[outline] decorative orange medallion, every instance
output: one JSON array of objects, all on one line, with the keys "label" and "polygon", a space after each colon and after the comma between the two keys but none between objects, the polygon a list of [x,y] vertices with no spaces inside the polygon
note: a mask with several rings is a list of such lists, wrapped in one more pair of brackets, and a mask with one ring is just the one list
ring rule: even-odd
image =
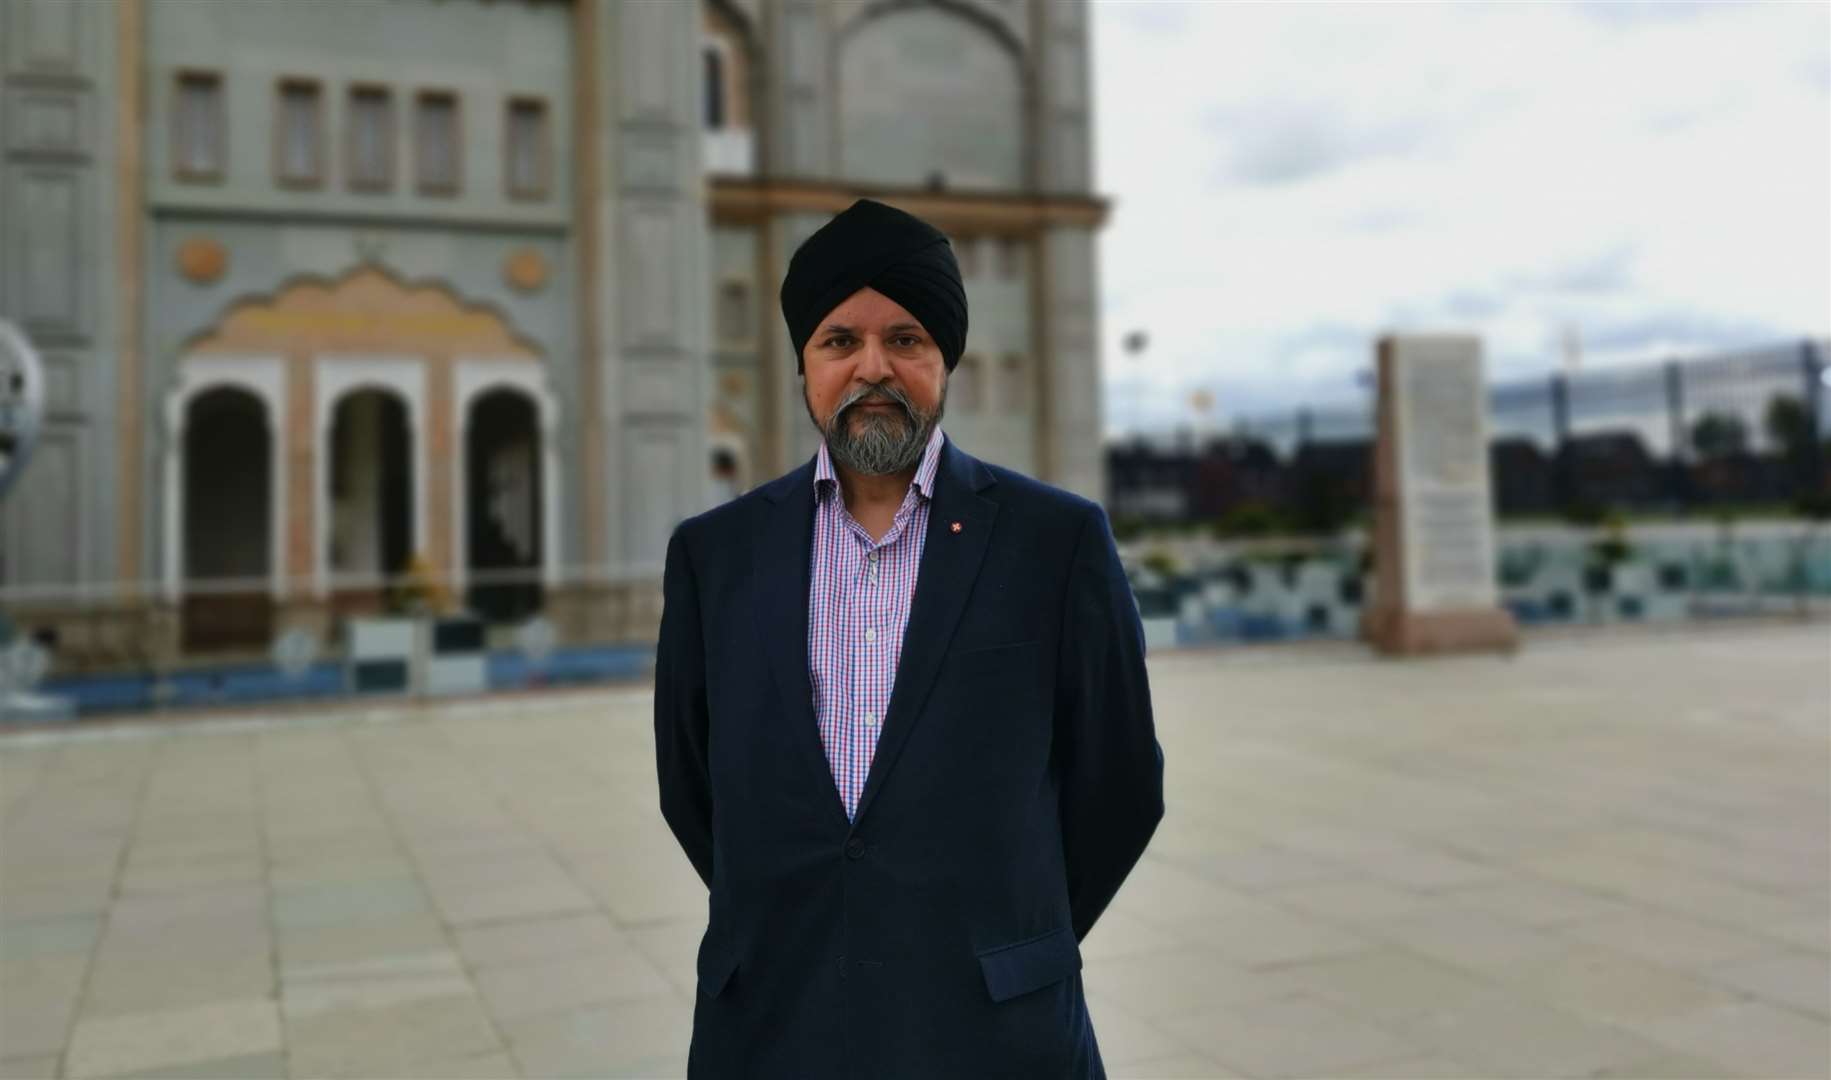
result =
[{"label": "decorative orange medallion", "polygon": [[220,279],[226,271],[228,263],[228,252],[219,242],[206,237],[198,237],[187,240],[179,247],[176,258],[178,270],[188,280],[198,285],[210,284]]},{"label": "decorative orange medallion", "polygon": [[504,261],[503,270],[505,281],[520,292],[533,292],[543,287],[548,277],[548,267],[542,256],[532,248],[522,248],[509,255]]}]

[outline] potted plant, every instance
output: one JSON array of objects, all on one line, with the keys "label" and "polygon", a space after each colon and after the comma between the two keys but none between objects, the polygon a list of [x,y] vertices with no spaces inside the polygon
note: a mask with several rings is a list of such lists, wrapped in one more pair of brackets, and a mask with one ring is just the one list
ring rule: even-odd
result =
[{"label": "potted plant", "polygon": [[1632,556],[1634,548],[1627,535],[1627,519],[1619,511],[1610,511],[1602,519],[1602,535],[1590,543],[1584,574],[1585,590],[1592,598],[1592,616],[1601,602],[1600,598],[1614,590],[1617,567]]}]

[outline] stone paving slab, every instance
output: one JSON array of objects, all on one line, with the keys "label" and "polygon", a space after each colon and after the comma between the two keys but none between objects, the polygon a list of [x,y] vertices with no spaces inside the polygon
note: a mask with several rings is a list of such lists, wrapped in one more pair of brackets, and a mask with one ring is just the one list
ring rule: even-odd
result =
[{"label": "stone paving slab", "polygon": [[691,1028],[692,999],[666,995],[548,1014],[506,1023],[505,1029],[515,1059],[528,1077],[627,1077],[684,1076]]},{"label": "stone paving slab", "polygon": [[[1348,646],[1169,653],[1152,657],[1152,680],[1168,771],[1168,813],[1150,849],[1081,951],[1094,1024],[1113,1077],[1831,1077],[1831,626],[1814,623],[1658,635],[1627,633],[1531,638],[1519,655],[1382,663]],[[658,815],[646,689],[552,697],[5,733],[0,745],[0,1077],[662,1077],[683,1075],[707,896]]]},{"label": "stone paving slab", "polygon": [[282,1046],[279,1012],[273,1000],[259,997],[216,1000],[203,1004],[117,1016],[84,1017],[78,1020],[64,1063],[65,1075],[75,1078],[116,1076],[137,1071],[184,1069],[225,1058],[276,1053]]}]

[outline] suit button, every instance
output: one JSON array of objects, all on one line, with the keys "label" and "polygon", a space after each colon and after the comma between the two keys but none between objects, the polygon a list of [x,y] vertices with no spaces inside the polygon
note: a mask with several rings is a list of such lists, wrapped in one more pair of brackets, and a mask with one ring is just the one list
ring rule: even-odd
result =
[{"label": "suit button", "polygon": [[863,855],[866,845],[864,840],[860,837],[855,837],[850,838],[846,846],[846,854],[853,859],[858,859]]}]

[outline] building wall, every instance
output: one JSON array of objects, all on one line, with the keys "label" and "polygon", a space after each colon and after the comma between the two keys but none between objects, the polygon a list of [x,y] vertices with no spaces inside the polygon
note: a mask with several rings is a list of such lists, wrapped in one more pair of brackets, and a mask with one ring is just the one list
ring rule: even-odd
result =
[{"label": "building wall", "polygon": [[[282,456],[272,475],[291,501],[311,495],[311,438],[300,439],[317,374],[290,354],[346,333],[302,324],[296,341],[250,331],[249,310],[268,322],[302,316],[307,292],[349,289],[351,303],[441,303],[446,321],[483,318],[514,343],[503,364],[533,356],[541,374],[513,378],[550,392],[560,485],[559,561],[598,584],[652,585],[672,523],[705,506],[709,241],[699,158],[697,72],[679,59],[694,55],[702,15],[695,4],[624,4],[603,0],[406,0],[275,4],[69,3],[64,0],[0,0],[0,147],[0,311],[19,320],[49,361],[51,419],[33,468],[0,513],[0,587],[25,582],[90,587],[124,578],[143,586],[170,575],[175,558],[173,456],[191,394],[228,380],[261,399]],[[207,72],[219,79],[225,166],[216,177],[178,176],[174,116],[181,72]],[[392,183],[380,192],[349,184],[348,92],[356,83],[387,87],[394,107]],[[460,181],[452,192],[422,192],[414,176],[414,104],[422,89],[458,96]],[[319,86],[322,168],[315,184],[283,183],[276,166],[282,79],[306,79]],[[549,148],[546,188],[533,200],[505,190],[505,107],[511,96],[544,101]],[[306,522],[276,545],[276,564],[291,573],[317,540]],[[583,607],[644,619],[646,603],[631,593]],[[480,386],[477,371],[447,379],[444,392],[457,401]],[[262,339],[261,355],[237,358],[236,343]],[[127,108],[140,122],[115,128],[114,109]],[[381,316],[397,339],[410,319]],[[411,339],[390,352],[420,353]]]},{"label": "building wall", "polygon": [[[488,4],[401,0],[385,4],[328,3],[255,5],[151,4],[146,29],[148,204],[145,427],[149,443],[140,483],[152,494],[142,523],[147,577],[173,565],[167,517],[177,511],[162,454],[177,436],[166,406],[179,381],[179,363],[237,304],[264,302],[305,281],[331,286],[360,266],[374,266],[407,284],[440,288],[462,304],[494,311],[539,356],[556,401],[577,400],[566,391],[578,382],[573,275],[562,272],[572,258],[571,7],[562,3]],[[221,75],[226,160],[220,181],[199,182],[176,175],[174,132],[179,74],[211,71]],[[275,171],[279,84],[286,77],[317,82],[323,133],[320,182],[306,189],[281,183]],[[394,112],[392,178],[386,190],[356,190],[349,182],[347,92],[356,84],[387,88]],[[414,176],[414,104],[422,89],[456,94],[459,182],[452,194],[420,192]],[[504,178],[504,113],[511,97],[544,101],[550,150],[546,188],[539,198],[512,197]],[[311,518],[313,470],[301,470],[291,486],[286,528],[295,531],[326,527]],[[558,549],[563,564],[581,560],[577,499],[561,498]],[[209,244],[221,252],[224,268],[216,278],[200,280],[183,267],[187,246]],[[554,432],[565,466],[579,459],[578,418],[563,408]],[[531,257],[547,269],[538,287],[520,287],[509,280],[511,260]],[[408,336],[374,352],[424,356],[427,364],[454,362]],[[293,377],[288,412],[307,410],[311,377]],[[445,522],[427,523],[442,535],[420,537],[417,547],[446,551]],[[287,558],[289,575],[310,569],[310,559]],[[564,465],[559,489],[569,496],[576,478]],[[456,442],[463,418],[452,418],[447,444]],[[291,548],[311,550],[311,540],[295,538]]]},{"label": "building wall", "polygon": [[[437,289],[462,310],[489,312],[537,362],[557,407],[561,560],[603,578],[652,585],[673,523],[708,504],[708,446],[740,448],[742,486],[755,485],[806,459],[815,445],[775,297],[790,254],[832,211],[800,205],[713,222],[704,153],[697,47],[709,31],[735,38],[743,103],[730,114],[751,129],[743,165],[754,185],[863,185],[893,203],[940,171],[964,210],[932,217],[960,242],[973,314],[968,350],[984,365],[976,401],[951,402],[947,428],[969,451],[1097,496],[1098,375],[1093,300],[1094,228],[1032,210],[1040,199],[1089,208],[1085,21],[1079,5],[998,0],[724,0],[636,5],[600,0],[342,0],[265,4],[0,0],[0,146],[0,312],[21,320],[50,365],[51,424],[25,482],[0,510],[0,584],[157,580],[168,565],[170,408],[187,354],[218,338],[227,317],[315,282],[334,286],[372,267],[403,289]],[[179,72],[212,71],[221,77],[227,167],[200,184],[176,177],[172,118]],[[274,170],[279,79],[315,79],[323,112],[322,182],[305,189],[280,184]],[[395,110],[393,186],[381,193],[348,185],[347,92],[355,82],[388,86]],[[413,104],[422,88],[458,94],[462,180],[452,195],[421,194],[413,180]],[[544,99],[552,153],[544,198],[514,199],[503,188],[504,100],[513,95]],[[243,381],[289,411],[311,392],[284,364],[266,364]],[[748,322],[720,308],[726,285],[749,297]],[[882,140],[885,124],[914,116],[919,139]],[[545,271],[536,285],[511,280],[531,259]],[[957,124],[963,101],[977,107],[972,125]],[[143,122],[117,126],[121,108]]]},{"label": "building wall", "polygon": [[[566,227],[571,215],[571,4],[550,2],[492,3],[437,0],[314,0],[310,3],[148,4],[146,34],[148,197],[157,215],[195,209],[348,218],[412,219],[417,225]],[[177,73],[186,70],[220,72],[228,125],[227,168],[220,183],[187,183],[174,177],[172,118]],[[274,169],[278,82],[292,76],[320,82],[328,168],[321,188],[300,191],[277,184]],[[395,181],[389,192],[353,191],[346,182],[347,91],[354,84],[382,85],[393,92]],[[447,90],[458,94],[462,180],[455,196],[422,196],[412,181],[412,104],[419,90]],[[552,136],[551,191],[537,202],[508,197],[503,182],[504,103],[511,96],[532,96],[546,102]]]},{"label": "building wall", "polygon": [[116,273],[114,186],[116,25],[114,5],[61,3],[56,0],[0,0],[0,315],[16,322],[33,342],[45,364],[47,416],[38,448],[20,483],[0,506],[0,586],[54,588],[112,581],[116,445],[113,435],[117,310],[112,284]]}]

